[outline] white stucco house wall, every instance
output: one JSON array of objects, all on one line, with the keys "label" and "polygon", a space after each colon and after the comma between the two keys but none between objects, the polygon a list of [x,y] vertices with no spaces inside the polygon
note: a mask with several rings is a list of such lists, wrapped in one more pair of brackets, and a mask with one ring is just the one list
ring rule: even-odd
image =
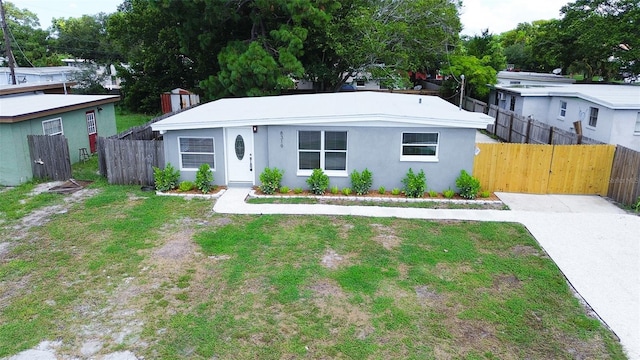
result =
[{"label": "white stucco house wall", "polygon": [[462,169],[472,173],[475,150],[476,129],[483,129],[494,120],[486,114],[465,111],[438,97],[365,91],[221,99],[195,107],[152,124],[153,131],[159,131],[163,136],[165,160],[180,170],[182,180],[193,180],[199,166],[205,162],[213,169],[215,185],[250,186],[259,184],[259,176],[265,167],[276,167],[284,171],[283,186],[306,188],[306,180],[316,168],[322,169],[330,178],[331,185],[342,187],[350,186],[350,173],[368,168],[373,174],[373,188],[384,186],[389,189],[402,187],[401,180],[410,167],[416,172],[425,170],[428,188],[439,191],[455,187],[455,180]]},{"label": "white stucco house wall", "polygon": [[618,85],[547,83],[525,85],[494,85],[490,97],[490,102],[501,108],[512,110],[518,115],[529,116],[536,120],[564,130],[574,132],[574,121],[582,121],[583,136],[607,143],[621,145],[640,152],[640,86],[628,85]]}]

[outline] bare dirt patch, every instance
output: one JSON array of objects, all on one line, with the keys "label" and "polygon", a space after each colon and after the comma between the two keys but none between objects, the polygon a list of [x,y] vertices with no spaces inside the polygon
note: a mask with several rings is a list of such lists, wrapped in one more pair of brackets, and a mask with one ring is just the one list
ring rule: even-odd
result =
[{"label": "bare dirt patch", "polygon": [[402,241],[396,234],[394,228],[386,226],[379,224],[370,224],[376,230],[376,234],[373,238],[374,241],[380,244],[387,250],[393,250],[399,246]]},{"label": "bare dirt patch", "polygon": [[493,282],[493,289],[499,293],[510,292],[514,290],[520,289],[522,286],[521,281],[517,277],[512,274],[502,274],[494,277]]},{"label": "bare dirt patch", "polygon": [[321,264],[325,267],[331,269],[335,269],[346,264],[350,256],[351,255],[341,255],[337,254],[334,250],[328,249],[323,256],[321,260]]},{"label": "bare dirt patch", "polygon": [[540,256],[540,252],[538,250],[531,246],[521,245],[516,245],[510,249],[511,254],[515,256]]},{"label": "bare dirt patch", "polygon": [[347,296],[339,285],[332,280],[322,279],[309,287],[315,295],[313,299],[314,304],[319,308],[322,314],[327,315],[332,319],[331,321],[339,327],[344,327],[344,324],[356,326],[356,336],[360,339],[364,339],[374,332],[369,313],[363,310],[358,306],[350,303]]}]

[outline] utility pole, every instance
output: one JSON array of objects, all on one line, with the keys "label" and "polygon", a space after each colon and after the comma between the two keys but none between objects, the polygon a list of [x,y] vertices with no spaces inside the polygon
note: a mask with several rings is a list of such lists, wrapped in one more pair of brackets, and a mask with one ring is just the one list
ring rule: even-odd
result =
[{"label": "utility pole", "polygon": [[1,0],[0,1],[0,17],[2,21],[2,27],[4,38],[6,55],[8,60],[11,76],[12,84],[16,84],[15,68],[15,64],[13,55],[11,50],[11,46],[9,37],[7,24],[5,15],[4,6]]}]

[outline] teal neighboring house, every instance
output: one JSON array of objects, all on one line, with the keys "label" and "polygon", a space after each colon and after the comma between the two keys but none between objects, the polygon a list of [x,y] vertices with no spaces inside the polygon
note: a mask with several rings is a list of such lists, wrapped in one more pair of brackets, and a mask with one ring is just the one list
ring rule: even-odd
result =
[{"label": "teal neighboring house", "polygon": [[27,135],[64,135],[68,141],[71,163],[79,162],[79,149],[84,148],[90,153],[96,152],[97,136],[107,137],[116,134],[115,110],[114,105],[119,100],[119,96],[107,95],[82,95],[66,94],[68,84],[56,83],[0,86],[0,185],[13,186],[29,181],[32,177],[32,172]]}]

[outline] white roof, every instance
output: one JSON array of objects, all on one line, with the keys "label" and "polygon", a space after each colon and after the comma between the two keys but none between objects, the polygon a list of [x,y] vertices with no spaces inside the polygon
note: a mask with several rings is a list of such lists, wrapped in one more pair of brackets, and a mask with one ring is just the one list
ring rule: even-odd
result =
[{"label": "white roof", "polygon": [[524,97],[530,96],[545,97],[573,97],[583,99],[608,108],[615,109],[640,109],[640,86],[632,85],[612,85],[590,84],[558,84],[556,85],[513,85],[509,86],[503,85],[495,85],[496,89],[517,93]]},{"label": "white roof", "polygon": [[360,91],[355,92],[312,94],[220,99],[182,112],[152,124],[152,130],[159,131],[259,125],[311,125],[388,126],[392,125],[469,128],[486,128],[487,124],[493,123],[494,119],[482,113],[468,112],[438,97],[417,95]]},{"label": "white roof", "polygon": [[498,83],[500,83],[500,80],[518,80],[536,82],[563,83],[575,83],[574,79],[563,77],[565,76],[548,73],[522,72],[516,71],[500,71],[497,75]]},{"label": "white roof", "polygon": [[48,114],[66,112],[69,108],[83,105],[92,106],[99,104],[115,102],[119,100],[119,96],[107,95],[84,95],[42,94],[30,94],[28,95],[16,95],[0,97],[0,121],[8,119],[12,119],[24,117],[33,118],[42,113]]},{"label": "white roof", "polygon": [[[55,66],[53,67],[16,67],[14,70],[17,76],[19,74],[44,75],[55,74],[74,72],[78,71],[77,67],[67,66]],[[0,73],[10,73],[10,68],[6,67],[0,67]]]}]

